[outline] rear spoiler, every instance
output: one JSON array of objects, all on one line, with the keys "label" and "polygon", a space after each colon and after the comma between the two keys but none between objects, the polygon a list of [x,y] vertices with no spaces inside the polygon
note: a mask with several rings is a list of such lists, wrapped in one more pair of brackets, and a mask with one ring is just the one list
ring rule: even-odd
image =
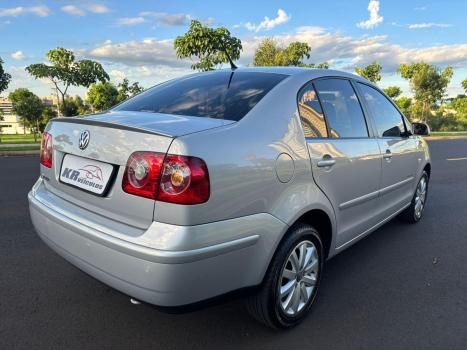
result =
[{"label": "rear spoiler", "polygon": [[111,122],[107,122],[89,119],[84,118],[68,117],[60,117],[49,120],[53,123],[69,123],[86,125],[99,126],[110,128],[137,132],[155,135],[168,137],[172,137],[174,136],[142,128],[130,126],[122,124]]}]

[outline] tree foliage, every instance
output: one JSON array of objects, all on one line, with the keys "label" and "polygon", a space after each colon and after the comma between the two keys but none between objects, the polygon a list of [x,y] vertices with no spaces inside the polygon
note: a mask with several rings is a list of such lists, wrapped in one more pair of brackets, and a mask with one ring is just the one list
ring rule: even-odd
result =
[{"label": "tree foliage", "polygon": [[118,97],[119,93],[116,87],[112,83],[108,82],[104,82],[91,85],[87,92],[87,97],[86,101],[92,106],[93,111],[97,112],[104,111],[109,109],[118,103]]},{"label": "tree foliage", "polygon": [[189,30],[184,35],[179,36],[175,39],[174,46],[176,53],[179,58],[186,58],[197,57],[199,61],[191,66],[193,70],[205,71],[212,70],[217,66],[223,63],[228,63],[239,59],[242,46],[240,39],[235,37],[224,27],[215,28],[210,28],[196,20],[192,20]]},{"label": "tree foliage", "polygon": [[254,66],[294,66],[314,68],[322,68],[326,69],[329,68],[329,64],[325,62],[318,64],[308,63],[304,63],[304,60],[310,58],[311,47],[306,43],[300,42],[294,42],[285,47],[281,47],[273,38],[265,38],[259,45],[255,52],[253,63]]},{"label": "tree foliage", "polygon": [[[45,78],[50,80],[54,85],[57,91],[57,99],[61,94],[61,103],[64,105],[62,109],[66,109],[66,101],[65,97],[70,86],[78,86],[89,87],[90,85],[99,81],[104,82],[109,80],[109,76],[105,71],[100,63],[90,60],[85,59],[76,61],[73,52],[63,48],[59,47],[51,50],[47,53],[47,57],[51,65],[40,63],[29,65],[26,69],[27,72],[37,79]],[[60,98],[59,103],[60,106]]]},{"label": "tree foliage", "polygon": [[140,82],[135,82],[130,85],[128,78],[124,78],[122,82],[118,84],[117,89],[118,87],[118,102],[121,102],[140,93],[144,91],[144,88],[138,83]]},{"label": "tree foliage", "polygon": [[39,130],[39,124],[42,114],[44,107],[42,100],[32,92],[25,88],[19,88],[9,94],[9,98],[13,105],[12,112],[20,117],[21,121],[25,126],[30,127],[34,129],[34,136],[36,141],[36,134]]},{"label": "tree foliage", "polygon": [[382,68],[380,64],[378,62],[374,61],[365,67],[361,68],[362,67],[355,67],[355,72],[359,75],[374,83],[375,83],[381,80],[381,72]]},{"label": "tree foliage", "polygon": [[395,102],[404,115],[410,120],[412,120],[412,113],[411,109],[412,105],[412,99],[409,97],[401,97],[397,99],[396,98]]},{"label": "tree foliage", "polygon": [[402,91],[400,87],[396,86],[391,86],[382,90],[390,97],[390,98],[394,100],[398,98],[402,93]]},{"label": "tree foliage", "polygon": [[421,62],[423,63],[414,63],[409,65],[405,64],[401,64],[399,67],[399,71],[402,77],[410,81],[410,83],[415,99],[417,103],[417,107],[420,112],[420,117],[422,121],[426,122],[429,117],[431,109],[434,108],[437,101],[442,101],[445,95],[447,87],[452,77],[453,73],[452,68],[448,67],[441,71],[438,67]]},{"label": "tree foliage", "polygon": [[45,127],[50,120],[51,119],[57,117],[57,113],[52,107],[48,106],[44,106],[41,116],[39,119],[39,128],[40,132],[43,132],[45,128]]},{"label": "tree foliage", "polygon": [[6,90],[11,80],[11,75],[8,73],[4,71],[3,65],[3,61],[0,56],[0,93],[1,93]]},{"label": "tree foliage", "polygon": [[91,112],[91,108],[81,97],[77,95],[73,98],[73,97],[67,95],[65,98],[66,103],[61,106],[61,111],[62,115],[67,117],[71,116],[75,116],[88,114]]},{"label": "tree foliage", "polygon": [[465,78],[462,82],[462,84],[461,82],[463,88],[464,88],[465,93],[467,94],[467,78]]}]

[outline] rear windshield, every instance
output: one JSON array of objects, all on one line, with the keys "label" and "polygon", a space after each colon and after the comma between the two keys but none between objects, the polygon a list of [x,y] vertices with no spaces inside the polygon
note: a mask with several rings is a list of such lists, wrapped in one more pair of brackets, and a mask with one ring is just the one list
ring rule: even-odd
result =
[{"label": "rear windshield", "polygon": [[160,84],[115,107],[113,110],[150,112],[233,120],[237,121],[243,118],[270,90],[287,76],[282,74],[253,72],[240,72],[219,71],[190,76]]}]

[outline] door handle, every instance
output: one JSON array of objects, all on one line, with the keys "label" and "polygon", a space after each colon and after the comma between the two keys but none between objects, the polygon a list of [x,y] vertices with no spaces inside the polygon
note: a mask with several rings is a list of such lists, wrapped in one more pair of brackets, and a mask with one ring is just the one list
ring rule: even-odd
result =
[{"label": "door handle", "polygon": [[390,159],[391,161],[392,155],[392,154],[390,150],[388,148],[385,153],[384,155],[383,153],[383,159],[385,159],[389,161]]},{"label": "door handle", "polygon": [[330,156],[329,155],[325,155],[321,160],[317,162],[317,166],[320,167],[330,167],[334,165],[335,164],[335,160]]}]

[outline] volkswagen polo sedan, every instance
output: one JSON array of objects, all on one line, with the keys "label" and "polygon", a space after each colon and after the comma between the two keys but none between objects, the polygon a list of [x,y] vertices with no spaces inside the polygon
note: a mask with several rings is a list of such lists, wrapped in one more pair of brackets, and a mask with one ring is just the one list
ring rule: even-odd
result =
[{"label": "volkswagen polo sedan", "polygon": [[42,139],[40,177],[29,193],[30,213],[36,231],[46,244],[67,260],[88,274],[137,300],[164,307],[187,306],[242,289],[250,291],[247,306],[252,315],[265,324],[277,328],[290,328],[301,322],[315,302],[325,261],[356,242],[396,216],[414,224],[421,219],[426,202],[431,169],[428,145],[419,135],[429,133],[425,124],[411,125],[393,102],[377,87],[361,77],[337,71],[299,68],[242,68],[195,74],[160,84],[124,102],[105,113],[78,118],[55,118],[48,125]]}]

